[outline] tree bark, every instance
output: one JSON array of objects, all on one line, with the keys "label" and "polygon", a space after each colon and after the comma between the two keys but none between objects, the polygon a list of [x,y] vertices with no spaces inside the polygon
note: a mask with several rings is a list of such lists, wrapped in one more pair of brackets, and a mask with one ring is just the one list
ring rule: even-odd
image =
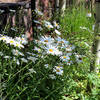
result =
[{"label": "tree bark", "polygon": [[60,14],[64,15],[64,12],[66,8],[66,0],[60,0],[59,2],[59,6]]},{"label": "tree bark", "polygon": [[96,17],[95,30],[94,40],[93,43],[92,52],[94,56],[91,63],[90,70],[90,71],[94,71],[99,72],[100,62],[100,2],[96,2],[95,6],[96,12]]},{"label": "tree bark", "polygon": [[[24,31],[30,41],[33,39],[33,35],[32,22],[32,12],[30,11],[34,10],[35,2],[34,4],[35,0],[33,3],[33,0],[32,0],[32,4],[30,0],[15,0],[11,1],[13,0],[8,0],[6,3],[4,0],[4,2],[1,0],[3,2],[0,2],[0,9],[4,10],[4,13],[0,15],[1,16],[5,16],[5,20],[6,19],[5,21],[2,17],[3,21],[2,23],[6,23],[3,25],[9,24],[10,22],[10,27],[15,27],[15,26],[19,28],[19,33],[20,33],[22,29],[21,28],[24,24]],[[15,12],[13,12],[13,14],[9,11],[11,10],[15,10]],[[18,2],[19,1],[21,2]],[[31,5],[33,6],[30,6]]]}]

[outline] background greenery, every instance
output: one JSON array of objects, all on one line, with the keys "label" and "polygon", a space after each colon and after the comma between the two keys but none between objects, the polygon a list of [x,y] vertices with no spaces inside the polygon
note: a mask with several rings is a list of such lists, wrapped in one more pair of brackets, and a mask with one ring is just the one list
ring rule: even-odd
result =
[{"label": "background greenery", "polygon": [[[56,76],[56,79],[51,79],[48,74],[51,74],[52,66],[55,66],[57,62],[58,63],[60,62],[56,56],[48,55],[42,58],[40,57],[44,54],[33,51],[33,47],[38,45],[33,42],[28,44],[29,45],[25,49],[21,49],[21,52],[26,53],[24,52],[29,52],[37,54],[35,56],[36,58],[38,54],[38,60],[35,61],[37,62],[28,61],[28,63],[22,62],[22,60],[20,65],[17,65],[15,61],[12,61],[12,59],[4,59],[3,56],[0,56],[0,85],[1,99],[4,100],[55,100],[100,100],[100,73],[96,73],[90,72],[91,51],[91,48],[93,40],[94,33],[92,27],[94,23],[95,25],[94,16],[90,17],[87,16],[88,11],[83,7],[79,8],[70,8],[66,9],[65,14],[64,16],[59,17],[59,23],[60,27],[61,37],[67,40],[73,45],[75,45],[75,50],[73,51],[79,54],[79,55],[83,55],[82,62],[80,63],[74,62],[69,66],[65,64],[64,65],[64,75],[62,76]],[[12,56],[11,49],[12,51],[13,47],[12,48],[7,45],[2,43],[2,40],[0,46],[0,51],[5,51],[5,54]],[[47,63],[49,63],[50,68],[47,69],[43,66]],[[45,30],[45,29],[45,27],[43,31],[38,31],[36,32],[41,32],[43,34],[49,31]],[[75,59],[72,55],[72,60],[74,61]],[[30,72],[29,68],[30,69],[32,70]],[[20,58],[21,56],[17,57]]]}]

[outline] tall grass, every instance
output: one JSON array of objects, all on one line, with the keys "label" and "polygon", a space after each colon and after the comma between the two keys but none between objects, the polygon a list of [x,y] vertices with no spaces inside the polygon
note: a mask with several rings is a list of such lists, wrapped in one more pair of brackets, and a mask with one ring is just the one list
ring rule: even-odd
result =
[{"label": "tall grass", "polygon": [[[86,16],[87,14],[87,10],[82,7],[83,8],[78,8],[66,9],[65,15],[62,17],[60,17],[60,29],[58,29],[61,34],[60,36],[53,31],[57,28],[54,28],[48,29],[48,22],[49,24],[49,28],[52,27],[51,23],[47,21],[45,26],[43,23],[43,21],[41,21],[42,25],[40,23],[42,30],[37,31],[37,27],[36,30],[38,33],[42,33],[42,36],[40,35],[37,40],[32,41],[32,42],[26,45],[22,44],[26,47],[24,48],[19,48],[9,44],[7,41],[0,37],[0,91],[0,95],[2,100],[99,100],[100,98],[100,81],[99,74],[94,73],[90,73],[90,65],[91,51],[90,53],[92,42],[93,34],[92,25],[94,24],[94,20],[93,16],[90,18]],[[14,49],[18,50],[18,52],[14,53],[11,51]],[[50,35],[47,35],[48,31]],[[10,39],[16,39],[10,37]],[[46,33],[45,37],[43,34]],[[53,47],[53,49],[50,48]],[[53,52],[54,49],[54,54]]]}]

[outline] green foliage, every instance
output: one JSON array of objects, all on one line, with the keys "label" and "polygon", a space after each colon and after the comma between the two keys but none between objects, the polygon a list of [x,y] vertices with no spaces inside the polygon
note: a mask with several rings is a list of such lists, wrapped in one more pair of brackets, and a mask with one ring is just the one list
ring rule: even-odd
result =
[{"label": "green foliage", "polygon": [[[92,14],[92,17],[88,17],[87,14],[88,13],[86,9],[82,7],[80,8],[73,8],[71,11],[70,8],[67,9],[65,14],[64,16],[60,18],[60,24],[62,28],[61,30],[63,34],[62,37],[66,38],[67,39],[73,44],[76,46],[75,51],[82,55],[84,55],[83,59],[83,63],[76,65],[71,66],[71,71],[66,75],[70,75],[70,79],[67,81],[69,81],[67,86],[65,86],[65,91],[66,96],[63,96],[63,99],[66,100],[99,100],[100,98],[99,94],[100,90],[100,79],[96,73],[90,73],[90,62],[92,58],[91,49],[93,41],[94,33],[92,27],[95,22],[94,23],[94,18]],[[72,71],[72,75],[71,73]],[[75,69],[72,69],[73,68]]]},{"label": "green foliage", "polygon": [[[47,21],[46,23],[49,23],[45,25],[43,20],[39,20],[39,26],[40,24],[42,30],[38,30],[37,27],[35,28],[37,33],[42,33],[38,36],[38,40],[35,39],[35,40],[30,43],[25,42],[22,47],[18,47],[18,45],[12,44],[12,42],[7,41],[14,38],[14,42],[16,37],[12,38],[7,36],[7,40],[5,40],[3,40],[0,36],[0,95],[2,100],[56,100],[99,100],[100,98],[100,73],[91,73],[90,71],[91,51],[91,47],[93,38],[93,34],[92,25],[94,24],[94,20],[93,15],[91,19],[85,15],[87,15],[87,11],[83,8],[74,8],[72,9],[67,9],[65,15],[62,17],[60,17],[60,24],[59,24],[61,28],[60,27],[59,32],[63,33],[60,36],[53,31],[58,28],[52,27],[52,24]],[[51,52],[47,52],[49,44],[52,46],[57,46],[57,51],[55,47],[55,54],[53,54],[53,52],[50,48],[48,49],[52,51]],[[69,56],[67,55],[68,59],[65,61],[60,57],[65,54],[72,54]],[[14,49],[19,50],[14,53],[11,51]],[[62,54],[62,55],[58,54],[61,50]],[[56,70],[53,69],[58,68],[59,70],[54,71]],[[42,35],[46,34],[46,36],[45,37]],[[46,43],[49,41],[50,39],[50,43]],[[40,12],[38,14],[42,15]],[[48,33],[49,31],[49,36],[47,35]],[[20,33],[20,35],[18,35],[22,38]],[[21,59],[24,58],[24,60]],[[37,25],[38,27],[38,22]],[[43,36],[42,38],[40,37]],[[28,58],[30,57],[31,59]]]}]

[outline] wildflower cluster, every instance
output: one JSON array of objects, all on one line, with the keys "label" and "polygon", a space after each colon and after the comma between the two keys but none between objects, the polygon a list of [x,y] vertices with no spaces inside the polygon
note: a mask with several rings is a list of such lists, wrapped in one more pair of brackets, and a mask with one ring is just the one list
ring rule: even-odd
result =
[{"label": "wildflower cluster", "polygon": [[[34,63],[40,59],[46,59],[44,58],[49,57],[48,61],[50,59],[55,59],[55,57],[58,57],[58,62],[55,63],[58,63],[53,66],[52,67],[52,73],[49,75],[54,75],[56,77],[53,73],[56,73],[58,75],[63,75],[63,70],[64,68],[63,67],[65,63],[67,67],[68,66],[72,64],[73,64],[73,62],[71,56],[73,55],[73,51],[75,48],[75,46],[70,44],[70,42],[58,36],[54,38],[52,36],[48,35],[42,36],[38,38],[40,39],[36,40],[36,39],[32,42],[38,45],[33,47],[35,48],[32,48],[32,49],[25,52],[24,47],[24,45],[28,44],[27,38],[23,35],[21,37],[17,37],[13,38],[6,36],[2,36],[1,34],[0,40],[4,42],[5,43],[7,44],[5,45],[9,47],[8,43],[11,47],[13,44],[14,48],[13,46],[10,52],[9,50],[9,54],[6,54],[5,51],[0,51],[0,56],[4,58],[5,59],[11,60],[17,64],[18,65],[22,64],[20,63],[22,62],[27,64],[28,62],[32,61]],[[75,56],[77,62],[82,62],[82,60],[81,56]],[[46,66],[48,69],[47,65],[49,66],[50,63],[52,64],[52,62],[50,62],[49,65],[47,62]],[[53,80],[55,78],[53,78],[50,76]],[[20,48],[15,48],[15,47],[19,47]],[[21,49],[22,47],[23,49]],[[76,53],[75,55],[77,55]]]},{"label": "wildflower cluster", "polygon": [[[2,41],[6,43],[7,44],[15,46],[13,47],[24,48],[23,44],[20,43],[20,41],[17,41],[11,37],[6,36],[2,35],[0,35],[0,41]],[[20,40],[21,40],[21,39],[20,38]]]},{"label": "wildflower cluster", "polygon": [[[67,66],[69,66],[73,64],[74,64],[74,62],[78,63],[82,62],[82,58],[83,56],[78,54],[74,52],[75,48],[75,46],[69,43],[71,42],[67,41],[64,39],[58,36],[54,38],[53,37],[49,35],[47,35],[43,36],[39,37],[39,38],[38,40],[34,40],[35,44],[39,45],[37,46],[39,47],[34,47],[35,52],[36,51],[42,55],[41,57],[44,58],[47,56],[49,56],[49,59],[55,59],[53,58],[58,57],[59,61],[58,59],[59,63],[55,62],[58,63],[54,66],[53,67],[53,72],[56,72],[56,74],[61,75],[63,75],[63,68],[64,64]],[[76,60],[73,61],[72,55],[73,56],[74,56]],[[46,64],[45,67],[48,68],[49,64]],[[63,67],[60,67],[61,66]]]},{"label": "wildflower cluster", "polygon": [[58,37],[53,38],[50,36],[42,36],[38,39],[40,40],[34,40],[36,41],[34,42],[38,44],[40,48],[38,49],[34,49],[38,51],[42,51],[42,49],[44,49],[43,52],[46,52],[43,54],[49,54],[57,56],[59,56],[60,60],[61,60],[67,63],[68,62],[71,60],[71,56],[74,54],[75,55],[79,55],[76,53],[74,53],[75,46],[69,43],[71,42],[67,41],[64,39],[58,36]]},{"label": "wildflower cluster", "polygon": [[52,34],[61,35],[61,34],[60,30],[59,32],[60,26],[57,22],[58,21],[54,21],[50,22],[46,20],[42,20],[41,18],[43,17],[43,13],[39,11],[38,11],[36,8],[35,13],[37,16],[36,18],[38,19],[34,20],[34,22],[36,25],[36,30],[37,34],[39,32],[41,32],[42,35],[42,33],[44,34],[48,33],[46,34]]},{"label": "wildflower cluster", "polygon": [[25,48],[24,47],[27,43],[28,45],[28,43],[27,39],[25,35],[20,36],[22,37],[17,37],[13,38],[5,35],[0,35],[0,45],[1,47],[0,52],[0,56],[5,59],[12,60],[13,63],[13,61],[16,62],[17,65],[20,65],[20,60],[25,61],[23,62],[28,62],[28,61],[24,59],[26,58],[23,58],[25,55],[23,51],[21,50]]},{"label": "wildflower cluster", "polygon": [[[71,39],[67,40],[67,32],[66,34],[66,38],[63,38],[63,34],[61,28],[60,24],[55,20],[55,21],[50,22],[46,20],[43,20],[42,15],[43,17],[43,13],[37,10],[34,11],[37,15],[39,19],[37,19],[33,20],[36,25],[37,38],[34,38],[34,40],[30,42],[28,42],[27,37],[24,35],[19,34],[13,38],[6,35],[0,35],[0,55],[1,85],[2,97],[0,97],[1,100],[2,98],[11,100],[18,99],[23,100],[23,98],[31,100],[31,99],[38,100],[61,100],[62,98],[67,100],[68,99],[82,99],[82,96],[87,93],[85,89],[87,88],[87,84],[92,81],[91,80],[91,74],[90,76],[90,80],[88,81],[87,81],[89,78],[87,73],[89,72],[89,61],[87,56],[84,55],[89,54],[89,52],[83,52],[87,50],[89,50],[90,45],[88,41],[83,41],[84,38],[81,38],[75,34]],[[83,26],[78,26],[79,29],[80,27],[81,32],[92,32],[90,28]],[[71,24],[64,24],[64,26],[70,25]],[[82,49],[86,47],[86,50]],[[69,17],[68,20],[70,20]],[[11,29],[14,30],[14,28]],[[69,21],[64,21],[67,22]],[[71,25],[72,26],[73,22]]]},{"label": "wildflower cluster", "polygon": [[[32,62],[35,64],[37,60],[38,61],[42,59],[45,59],[44,67],[46,63],[46,68],[48,68],[47,65],[52,65],[52,73],[50,73],[50,75],[54,75],[55,72],[58,75],[63,75],[63,67],[64,65],[69,66],[75,62],[82,62],[82,56],[77,54],[78,53],[74,53],[75,47],[74,45],[70,44],[70,42],[60,37],[59,35],[61,35],[61,32],[59,32],[60,27],[58,23],[55,22],[57,21],[53,21],[53,25],[52,26],[51,22],[45,20],[43,21],[38,21],[34,20],[34,22],[38,24],[42,23],[43,25],[44,26],[49,29],[53,29],[55,33],[55,37],[52,36],[53,32],[51,35],[43,35],[38,37],[38,39],[33,40],[33,44],[36,46],[32,47],[28,44],[27,37],[24,35],[23,35],[20,37],[16,37],[14,38],[2,35],[0,37],[0,41],[3,41],[8,47],[13,45],[12,49],[10,50],[9,54],[5,54],[5,52],[4,51],[0,51],[0,55],[4,58],[6,59],[10,59],[18,65],[22,64],[20,63],[22,62],[27,64],[28,63],[31,61]],[[55,59],[56,59],[57,56],[57,62],[54,64],[52,60]],[[28,45],[28,50],[24,50],[27,49],[23,47],[26,45]],[[73,61],[72,56],[74,56],[76,60]],[[42,15],[42,13],[36,11],[36,13],[40,13],[38,14]],[[48,56],[49,57],[48,62],[47,60]],[[49,60],[52,59],[51,62]],[[19,48],[16,48],[17,47]],[[10,56],[11,55],[13,56]],[[49,62],[51,63],[48,63]]]}]

